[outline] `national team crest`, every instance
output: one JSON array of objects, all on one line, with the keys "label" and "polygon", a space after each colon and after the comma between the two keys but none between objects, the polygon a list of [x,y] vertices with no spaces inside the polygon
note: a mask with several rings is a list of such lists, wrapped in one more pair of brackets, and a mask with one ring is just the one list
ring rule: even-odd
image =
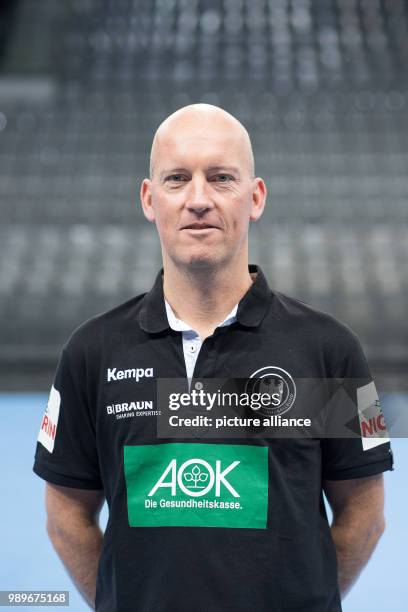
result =
[{"label": "national team crest", "polygon": [[274,416],[281,415],[289,411],[293,405],[296,397],[296,385],[291,375],[285,370],[276,366],[266,366],[252,373],[246,384],[245,392],[251,395],[255,393],[270,395],[273,400],[272,406],[262,406],[259,410],[260,413],[268,416]]}]

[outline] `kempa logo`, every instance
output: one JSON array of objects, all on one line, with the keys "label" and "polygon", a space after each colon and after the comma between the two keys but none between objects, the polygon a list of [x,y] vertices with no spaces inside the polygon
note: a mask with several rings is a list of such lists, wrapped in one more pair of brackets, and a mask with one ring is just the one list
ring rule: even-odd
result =
[{"label": "kempa logo", "polygon": [[137,383],[140,378],[149,377],[149,378],[153,377],[153,368],[149,367],[150,368],[132,368],[121,370],[116,369],[118,368],[107,368],[107,382],[110,382],[125,379],[134,379]]},{"label": "kempa logo", "polygon": [[236,498],[241,496],[225,477],[241,463],[238,460],[234,461],[224,469],[222,471],[221,460],[215,460],[215,470],[210,463],[202,459],[197,458],[193,458],[186,461],[177,469],[177,459],[172,459],[156,483],[148,494],[149,497],[153,496],[159,488],[169,488],[172,496],[177,496],[177,486],[185,494],[191,497],[200,497],[205,495],[214,488],[215,497],[220,497],[222,485]]},{"label": "kempa logo", "polygon": [[275,366],[266,366],[252,373],[246,385],[245,390],[248,394],[259,393],[267,393],[274,398],[278,396],[280,400],[276,406],[262,406],[259,410],[260,413],[267,416],[276,416],[281,415],[290,410],[294,403],[296,398],[296,385],[291,375],[285,369]]}]

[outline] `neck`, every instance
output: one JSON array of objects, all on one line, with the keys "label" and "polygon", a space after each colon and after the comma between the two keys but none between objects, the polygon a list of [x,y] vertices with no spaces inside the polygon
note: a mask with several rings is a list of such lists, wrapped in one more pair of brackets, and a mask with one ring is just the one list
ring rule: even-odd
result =
[{"label": "neck", "polygon": [[209,268],[192,270],[175,266],[172,262],[167,261],[164,266],[164,278],[163,287],[165,297],[178,318],[189,324],[194,329],[204,338],[212,334],[217,325],[222,322],[251,286],[253,280],[248,270],[247,259],[242,266],[242,263],[218,269]]}]

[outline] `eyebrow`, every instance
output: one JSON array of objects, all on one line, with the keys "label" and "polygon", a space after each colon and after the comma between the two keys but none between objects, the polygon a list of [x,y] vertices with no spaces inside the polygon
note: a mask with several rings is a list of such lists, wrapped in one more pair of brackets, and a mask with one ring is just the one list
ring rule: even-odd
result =
[{"label": "eyebrow", "polygon": [[[217,166],[211,166],[207,168],[207,172],[219,172],[221,171],[226,172],[230,172],[239,176],[240,176],[240,172],[238,167],[232,166],[228,166],[221,165]],[[182,167],[176,167],[178,168],[173,168],[169,170],[166,170],[160,173],[160,180],[163,180],[166,176],[183,172],[190,172],[186,168]]]}]

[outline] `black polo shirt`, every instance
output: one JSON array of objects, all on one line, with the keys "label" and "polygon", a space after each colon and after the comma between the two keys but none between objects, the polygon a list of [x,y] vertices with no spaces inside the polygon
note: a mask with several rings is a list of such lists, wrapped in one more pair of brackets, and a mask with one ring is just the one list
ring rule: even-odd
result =
[{"label": "black polo shirt", "polygon": [[[336,571],[336,557],[322,495],[322,480],[358,478],[392,469],[392,457],[388,440],[317,438],[253,438],[203,439],[157,438],[157,379],[186,377],[181,333],[171,329],[166,318],[161,270],[151,290],[85,323],[75,331],[63,349],[39,436],[34,463],[34,473],[54,484],[84,489],[103,489],[110,509],[97,580],[96,608],[97,612],[214,612],[230,610],[333,612],[341,610]],[[367,362],[356,335],[344,324],[308,305],[269,288],[261,269],[250,265],[250,272],[257,272],[256,279],[239,304],[236,323],[218,329],[202,343],[193,378],[236,377],[248,378],[268,368],[286,380],[307,379],[352,379],[369,381],[362,391],[370,396],[375,392]]]}]

